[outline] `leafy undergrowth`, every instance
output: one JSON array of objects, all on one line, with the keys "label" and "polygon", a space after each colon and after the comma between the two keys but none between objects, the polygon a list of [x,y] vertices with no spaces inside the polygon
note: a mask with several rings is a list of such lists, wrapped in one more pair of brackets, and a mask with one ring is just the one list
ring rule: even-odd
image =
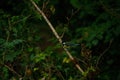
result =
[{"label": "leafy undergrowth", "polygon": [[[19,79],[27,80],[120,80],[119,59],[120,53],[119,55],[120,42],[119,44],[120,30],[120,26],[119,17],[120,19],[119,11],[120,13],[119,6],[119,0],[114,1],[110,0],[103,1],[101,0],[98,1],[94,0],[92,2],[88,0],[67,0],[63,1],[59,0],[34,0],[41,9],[45,13],[46,17],[50,20],[57,32],[61,37],[64,42],[71,44],[72,45],[64,45],[71,53],[71,54],[75,59],[75,61],[70,60],[68,56],[61,46],[64,46],[60,44],[55,37],[47,24],[42,17],[36,10],[33,5],[29,1],[19,0],[11,1],[13,0],[1,0],[0,3],[0,61],[0,80],[21,80]],[[78,63],[84,72],[83,74],[76,68],[74,63]],[[78,43],[80,45],[74,45]]]}]

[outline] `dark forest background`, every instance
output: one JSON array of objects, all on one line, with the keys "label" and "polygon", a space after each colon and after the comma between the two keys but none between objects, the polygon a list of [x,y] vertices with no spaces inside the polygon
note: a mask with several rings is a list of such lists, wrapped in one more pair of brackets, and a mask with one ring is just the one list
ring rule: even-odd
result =
[{"label": "dark forest background", "polygon": [[81,74],[77,69],[74,64],[69,58],[68,56],[62,48],[61,44],[57,40],[53,34],[49,27],[43,18],[41,14],[39,14],[29,0],[0,0],[0,80],[22,80],[20,79],[27,80],[120,80],[120,22],[120,0],[34,0],[35,2],[44,13],[53,25],[59,35],[62,38],[63,42],[75,44],[80,44],[76,46],[66,46],[68,50],[69,50],[76,61],[81,67],[84,71],[84,74]]}]

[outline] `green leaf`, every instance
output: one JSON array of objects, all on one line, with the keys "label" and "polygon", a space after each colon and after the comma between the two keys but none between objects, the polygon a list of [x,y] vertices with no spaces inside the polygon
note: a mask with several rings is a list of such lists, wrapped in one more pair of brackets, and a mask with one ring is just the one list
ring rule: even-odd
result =
[{"label": "green leaf", "polygon": [[78,8],[82,7],[81,6],[79,0],[70,0],[70,4],[71,3],[73,7]]},{"label": "green leaf", "polygon": [[35,3],[37,3],[41,0],[34,0]]},{"label": "green leaf", "polygon": [[96,39],[97,40],[93,40],[92,43],[94,46],[98,44],[98,40]]},{"label": "green leaf", "polygon": [[35,71],[39,70],[39,68],[37,67],[35,67],[34,70]]},{"label": "green leaf", "polygon": [[69,80],[73,80],[74,79],[70,76]]},{"label": "green leaf", "polygon": [[120,27],[119,26],[115,28],[114,33],[117,37],[118,36],[120,35]]},{"label": "green leaf", "polygon": [[22,51],[17,51],[15,52],[14,51],[10,52],[10,53],[5,55],[5,60],[8,61],[13,62],[14,58],[16,58],[21,52]]},{"label": "green leaf", "polygon": [[0,38],[0,44],[2,44],[6,41],[4,39]]},{"label": "green leaf", "polygon": [[23,40],[19,39],[15,39],[17,40],[13,40],[12,42],[6,42],[3,44],[4,48],[13,48],[14,46],[23,42]]},{"label": "green leaf", "polygon": [[33,51],[33,47],[29,47],[28,50],[28,52],[32,52]]},{"label": "green leaf", "polygon": [[8,79],[9,75],[9,73],[8,68],[4,67],[3,66],[2,71],[3,69],[4,79]]},{"label": "green leaf", "polygon": [[37,54],[35,57],[35,62],[37,63],[43,60],[45,60],[45,59],[47,55],[44,53],[39,53],[41,54]]}]

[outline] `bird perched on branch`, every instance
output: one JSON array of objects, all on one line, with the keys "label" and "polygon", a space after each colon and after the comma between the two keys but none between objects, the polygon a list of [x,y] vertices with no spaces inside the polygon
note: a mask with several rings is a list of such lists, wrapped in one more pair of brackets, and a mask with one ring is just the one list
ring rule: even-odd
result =
[{"label": "bird perched on branch", "polygon": [[70,42],[63,42],[63,44],[62,42],[63,46],[74,47],[81,45],[79,44],[78,44]]}]

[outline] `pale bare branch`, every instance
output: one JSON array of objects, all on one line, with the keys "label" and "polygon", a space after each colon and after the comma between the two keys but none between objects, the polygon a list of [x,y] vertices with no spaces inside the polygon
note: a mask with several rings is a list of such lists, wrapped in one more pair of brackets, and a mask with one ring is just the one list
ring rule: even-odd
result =
[{"label": "pale bare branch", "polygon": [[[61,45],[62,45],[62,40],[56,31],[53,26],[44,13],[37,5],[33,0],[30,0],[32,4],[36,9],[43,17],[44,19],[47,23],[55,36],[58,40]],[[69,52],[65,46],[62,46],[66,53],[72,61],[75,61],[73,57],[70,52]],[[85,72],[83,70],[78,63],[75,63],[75,65],[79,71],[83,74]]]}]

